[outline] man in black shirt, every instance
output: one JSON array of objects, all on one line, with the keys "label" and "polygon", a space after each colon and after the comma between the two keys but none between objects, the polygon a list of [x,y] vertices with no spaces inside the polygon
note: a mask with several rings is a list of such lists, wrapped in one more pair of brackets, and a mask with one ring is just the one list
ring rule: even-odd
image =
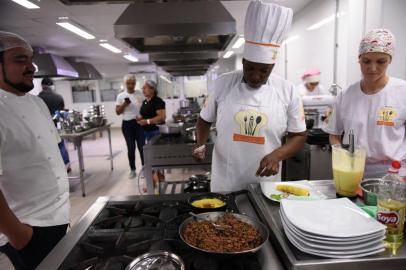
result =
[{"label": "man in black shirt", "polygon": [[[45,102],[50,112],[52,118],[57,111],[64,110],[65,105],[62,96],[54,92],[53,87],[53,81],[47,77],[46,77],[41,81],[42,91],[37,95]],[[65,146],[64,140],[62,140],[58,145],[65,165],[69,174],[71,171],[69,156]]]}]

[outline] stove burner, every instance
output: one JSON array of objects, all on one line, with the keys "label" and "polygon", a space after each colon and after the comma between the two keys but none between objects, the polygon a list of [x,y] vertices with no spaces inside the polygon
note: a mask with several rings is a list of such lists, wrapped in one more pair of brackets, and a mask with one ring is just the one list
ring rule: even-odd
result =
[{"label": "stove burner", "polygon": [[[232,258],[217,256],[196,251],[180,240],[178,229],[183,220],[189,217],[188,213],[192,210],[186,199],[182,200],[166,200],[154,199],[132,202],[111,202],[104,208],[79,242],[73,249],[59,268],[59,270],[97,270],[101,269],[112,270],[124,270],[133,259],[148,252],[161,250],[173,252],[182,258],[186,266],[186,270],[261,270],[256,255],[238,256]],[[227,195],[229,199],[227,203],[228,211],[239,212],[234,200],[234,195]]]}]

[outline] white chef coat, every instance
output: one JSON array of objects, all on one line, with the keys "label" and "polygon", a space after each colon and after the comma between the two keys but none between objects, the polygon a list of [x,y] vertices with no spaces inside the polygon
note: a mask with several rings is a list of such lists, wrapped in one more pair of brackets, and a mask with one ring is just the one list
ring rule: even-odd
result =
[{"label": "white chef coat", "polygon": [[[11,210],[21,222],[33,226],[55,226],[69,223],[69,186],[67,173],[57,144],[61,140],[50,116],[49,111],[44,102],[39,98],[30,94],[22,96],[17,96],[0,89],[0,188]],[[0,245],[3,245],[9,241],[5,235],[0,234]]]},{"label": "white chef coat", "polygon": [[142,95],[139,91],[135,91],[135,92],[131,94],[126,91],[119,93],[116,100],[116,105],[122,105],[124,102],[125,98],[129,98],[131,102],[124,110],[123,114],[123,120],[127,121],[130,120],[136,119],[137,116],[139,116],[139,112],[142,102]]},{"label": "white chef coat", "polygon": [[200,114],[201,118],[208,122],[216,122],[217,138],[213,153],[211,191],[234,191],[246,188],[249,183],[256,183],[260,181],[280,181],[280,173],[274,176],[262,178],[256,176],[255,174],[263,157],[281,146],[281,140],[286,131],[293,132],[302,132],[306,130],[303,109],[300,97],[291,84],[277,75],[271,75],[266,84],[258,89],[253,89],[243,82],[243,71],[236,71],[222,75],[217,79],[213,93],[209,97]]},{"label": "white chef coat", "polygon": [[302,96],[308,96],[325,95],[331,95],[324,87],[324,86],[320,84],[313,90],[315,91],[309,91],[306,86],[306,85],[302,83],[303,84],[298,85],[297,88],[298,93]]},{"label": "white chef coat", "polygon": [[344,143],[348,143],[348,133],[350,129],[354,129],[355,139],[355,144],[365,147],[367,152],[367,157],[364,178],[380,177],[386,173],[390,165],[392,160],[406,160],[406,81],[391,77],[385,87],[377,93],[372,95],[367,95],[363,93],[360,87],[360,81],[352,85],[346,90],[340,93],[337,97],[336,104],[328,126],[324,129],[330,134],[341,135],[344,131]]}]

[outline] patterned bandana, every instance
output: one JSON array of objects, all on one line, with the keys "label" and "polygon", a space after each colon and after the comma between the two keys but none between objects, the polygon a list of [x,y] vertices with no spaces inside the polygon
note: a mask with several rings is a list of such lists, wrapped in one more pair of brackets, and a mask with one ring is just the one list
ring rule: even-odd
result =
[{"label": "patterned bandana", "polygon": [[392,58],[394,54],[395,44],[395,38],[393,34],[389,30],[385,29],[374,29],[366,34],[366,35],[362,40],[359,47],[359,56],[366,53],[371,52],[377,52],[389,54]]}]

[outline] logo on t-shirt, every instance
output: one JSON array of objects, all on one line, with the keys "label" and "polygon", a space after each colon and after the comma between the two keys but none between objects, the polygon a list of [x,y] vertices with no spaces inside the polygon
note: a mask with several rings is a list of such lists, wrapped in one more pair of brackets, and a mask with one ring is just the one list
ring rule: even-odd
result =
[{"label": "logo on t-shirt", "polygon": [[385,106],[378,110],[377,121],[377,125],[392,126],[396,125],[395,124],[394,119],[396,118],[397,114],[396,110],[393,107]]},{"label": "logo on t-shirt", "polygon": [[234,133],[233,138],[234,141],[239,141],[257,144],[265,144],[265,137],[260,135],[260,129],[264,127],[268,122],[268,116],[255,110],[244,110],[246,111],[241,111],[235,114],[234,118],[235,122],[239,125],[239,133]]}]

